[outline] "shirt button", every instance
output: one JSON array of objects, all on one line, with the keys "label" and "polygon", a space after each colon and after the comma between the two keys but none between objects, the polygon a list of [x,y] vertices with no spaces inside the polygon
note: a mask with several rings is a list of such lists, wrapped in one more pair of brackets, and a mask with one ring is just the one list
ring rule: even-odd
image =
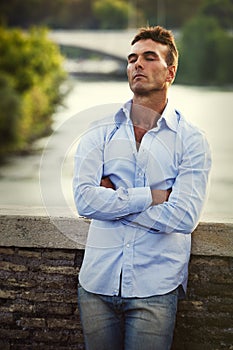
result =
[{"label": "shirt button", "polygon": [[129,248],[130,246],[130,244],[127,244],[126,247]]}]

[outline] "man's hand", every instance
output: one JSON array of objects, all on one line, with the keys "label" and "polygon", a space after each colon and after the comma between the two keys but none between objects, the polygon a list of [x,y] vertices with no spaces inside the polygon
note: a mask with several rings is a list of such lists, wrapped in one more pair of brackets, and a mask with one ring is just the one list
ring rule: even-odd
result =
[{"label": "man's hand", "polygon": [[115,186],[114,185],[110,179],[109,177],[104,177],[101,179],[100,186],[107,188],[110,188],[114,190],[115,190]]},{"label": "man's hand", "polygon": [[169,197],[171,192],[172,192],[172,188],[171,188],[167,190],[163,190],[155,189],[151,190],[152,197],[152,201],[151,206],[161,204],[168,200]]}]

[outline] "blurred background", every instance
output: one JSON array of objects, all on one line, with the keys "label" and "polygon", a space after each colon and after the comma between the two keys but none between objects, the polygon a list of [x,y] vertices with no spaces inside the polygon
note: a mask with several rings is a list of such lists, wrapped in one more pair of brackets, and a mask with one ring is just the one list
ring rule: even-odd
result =
[{"label": "blurred background", "polygon": [[[73,158],[75,145],[71,143],[68,121],[73,115],[81,113],[76,123],[77,141],[87,124],[82,111],[102,104],[123,103],[133,96],[128,87],[125,70],[127,56],[131,40],[139,27],[147,25],[161,25],[173,31],[180,53],[179,69],[176,80],[171,88],[170,95],[176,106],[191,122],[204,130],[207,135],[213,153],[213,165],[209,195],[202,219],[208,221],[225,221],[233,218],[233,144],[232,140],[233,120],[232,108],[233,104],[233,0],[227,0],[146,0],[1,0],[0,5],[0,206],[5,208],[18,207],[39,207],[44,205],[41,193],[40,174],[41,158],[45,151],[56,161],[62,163],[60,171],[63,195],[68,206],[73,208],[72,190]],[[64,146],[62,158],[56,146],[62,142]],[[48,149],[48,139],[54,138],[53,146]],[[88,122],[96,117],[92,108]],[[58,202],[54,201],[53,205],[60,206]]]}]

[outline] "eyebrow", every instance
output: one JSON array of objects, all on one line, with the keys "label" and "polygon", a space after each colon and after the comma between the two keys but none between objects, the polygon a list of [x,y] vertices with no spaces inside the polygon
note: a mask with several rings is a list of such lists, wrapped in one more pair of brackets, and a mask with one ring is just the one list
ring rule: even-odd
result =
[{"label": "eyebrow", "polygon": [[[141,55],[146,56],[153,55],[154,57],[158,57],[158,54],[156,52],[152,51],[146,51]],[[138,57],[138,54],[134,53],[130,53],[132,54],[129,54],[127,58],[128,60],[128,62],[131,58],[135,57]]]}]

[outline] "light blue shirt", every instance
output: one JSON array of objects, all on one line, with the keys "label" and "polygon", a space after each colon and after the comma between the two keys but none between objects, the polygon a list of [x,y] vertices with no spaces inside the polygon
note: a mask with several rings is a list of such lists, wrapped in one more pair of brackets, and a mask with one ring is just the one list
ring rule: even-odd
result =
[{"label": "light blue shirt", "polygon": [[[183,116],[168,103],[156,126],[144,135],[139,150],[137,150],[132,122],[130,118],[131,101],[123,106],[117,113],[100,121],[94,122],[82,138],[75,156],[75,172],[73,184],[75,202],[80,215],[92,219],[89,230],[84,258],[79,277],[80,284],[88,291],[99,294],[110,295],[118,295],[121,281],[121,296],[126,297],[144,297],[165,294],[181,285],[186,290],[191,243],[191,233],[197,225],[204,205],[211,162],[209,146],[203,133],[185,120]],[[168,202],[152,206],[151,189],[168,189],[172,189]],[[102,176],[108,176],[115,185],[116,190],[99,186]]]}]

